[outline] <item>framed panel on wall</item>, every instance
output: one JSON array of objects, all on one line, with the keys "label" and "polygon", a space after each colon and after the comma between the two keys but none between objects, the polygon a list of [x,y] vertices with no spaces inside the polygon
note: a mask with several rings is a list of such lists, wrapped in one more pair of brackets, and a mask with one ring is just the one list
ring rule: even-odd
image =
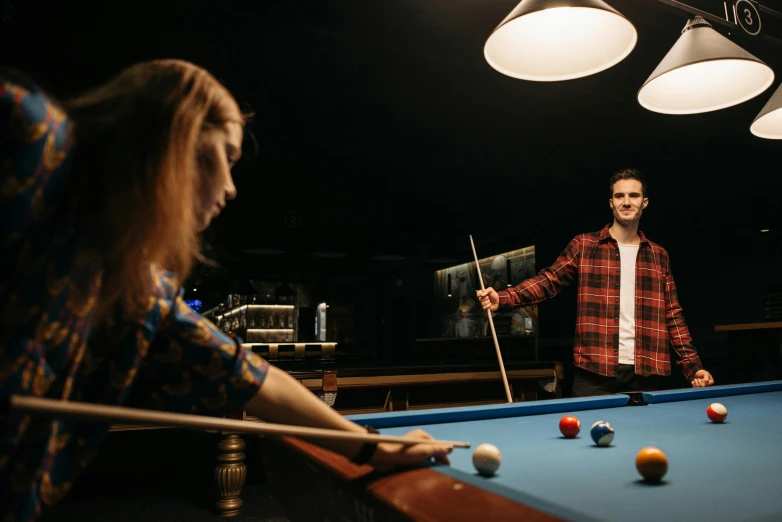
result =
[{"label": "framed panel on wall", "polygon": [[[476,290],[481,289],[475,262],[470,262],[435,271],[434,291],[433,332],[436,338],[475,338],[491,336],[487,316],[481,308],[476,295]],[[528,246],[522,248],[490,256],[479,260],[484,286],[493,288],[498,291],[515,285],[535,274],[535,246]],[[538,313],[537,306],[529,306],[506,311],[499,311],[492,316],[498,336],[527,336],[536,334],[538,327]]]}]

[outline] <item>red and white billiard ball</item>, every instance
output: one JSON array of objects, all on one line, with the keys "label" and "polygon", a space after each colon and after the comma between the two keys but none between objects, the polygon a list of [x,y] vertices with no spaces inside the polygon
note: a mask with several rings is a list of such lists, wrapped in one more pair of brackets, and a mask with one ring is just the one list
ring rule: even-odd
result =
[{"label": "red and white billiard ball", "polygon": [[578,418],[572,415],[566,415],[560,420],[559,424],[559,428],[563,436],[567,438],[575,438],[580,431],[580,422]]},{"label": "red and white billiard ball", "polygon": [[723,405],[719,403],[713,403],[708,406],[706,411],[707,415],[712,422],[717,423],[722,423],[726,418],[728,413],[727,408]]},{"label": "red and white billiard ball", "polygon": [[648,482],[659,482],[666,473],[668,468],[668,461],[666,456],[660,449],[653,447],[645,447],[636,455],[636,468],[643,478]]},{"label": "red and white billiard ball", "polygon": [[483,443],[478,446],[473,453],[472,460],[474,466],[481,475],[490,476],[494,474],[500,466],[501,462],[501,454],[497,447],[488,443]]}]

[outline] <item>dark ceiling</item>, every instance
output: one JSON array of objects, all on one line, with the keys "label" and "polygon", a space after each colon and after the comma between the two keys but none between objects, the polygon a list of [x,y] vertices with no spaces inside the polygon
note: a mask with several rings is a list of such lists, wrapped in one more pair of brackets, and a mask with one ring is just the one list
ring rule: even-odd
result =
[{"label": "dark ceiling", "polygon": [[[485,38],[516,4],[516,0],[354,0],[270,1],[63,2],[17,1],[11,18],[3,24],[3,61],[26,68],[62,97],[103,80],[126,65],[148,58],[176,57],[192,60],[214,72],[256,115],[253,131],[260,154],[236,169],[239,196],[206,235],[223,265],[257,275],[304,272],[305,267],[347,272],[394,265],[372,257],[383,255],[406,256],[407,262],[426,263],[444,257],[467,261],[470,233],[483,253],[510,239],[519,247],[553,230],[563,247],[574,233],[597,229],[608,221],[607,180],[612,171],[629,166],[641,169],[649,177],[651,204],[644,218],[649,229],[715,241],[727,233],[751,235],[782,221],[779,202],[782,186],[779,159],[782,143],[752,137],[748,127],[782,79],[782,48],[734,34],[735,41],[773,67],[778,78],[766,93],[734,108],[696,116],[670,116],[647,112],[636,102],[636,92],[679,36],[688,16],[651,0],[609,0],[636,25],[640,40],[631,55],[617,66],[591,77],[559,83],[533,83],[508,78],[494,71],[482,57]],[[719,15],[723,2],[703,0],[690,5],[708,5]],[[315,258],[317,252],[341,252],[345,258]],[[260,255],[261,249],[280,250],[279,255]],[[763,3],[779,10],[778,0]]]}]

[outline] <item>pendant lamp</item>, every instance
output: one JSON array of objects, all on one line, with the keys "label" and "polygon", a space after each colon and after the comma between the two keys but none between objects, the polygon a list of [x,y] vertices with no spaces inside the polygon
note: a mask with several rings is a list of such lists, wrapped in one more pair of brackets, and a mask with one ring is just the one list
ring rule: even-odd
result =
[{"label": "pendant lamp", "polygon": [[516,7],[495,29],[489,37],[484,48],[485,59],[495,69],[501,73],[514,78],[540,82],[569,80],[598,73],[619,63],[633,50],[637,41],[637,33],[634,26],[620,13],[601,0],[522,0]]},{"label": "pendant lamp", "polygon": [[638,92],[637,98],[641,105],[651,111],[668,114],[693,114],[719,110],[742,103],[760,94],[770,86],[774,79],[773,70],[763,62],[714,30],[702,17],[696,16],[688,21],[680,37]]},{"label": "pendant lamp", "polygon": [[782,86],[780,86],[766,104],[753,122],[750,128],[752,134],[759,137],[769,139],[782,139]]}]

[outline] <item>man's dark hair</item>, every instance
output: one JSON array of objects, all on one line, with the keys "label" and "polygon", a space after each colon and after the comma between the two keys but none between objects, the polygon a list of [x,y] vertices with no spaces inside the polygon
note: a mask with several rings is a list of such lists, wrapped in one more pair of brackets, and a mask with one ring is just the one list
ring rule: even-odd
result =
[{"label": "man's dark hair", "polygon": [[640,182],[642,186],[642,195],[644,198],[648,197],[647,186],[643,176],[639,170],[635,169],[624,169],[614,173],[610,180],[609,191],[610,198],[613,198],[615,183],[621,180],[630,179],[636,180]]}]

